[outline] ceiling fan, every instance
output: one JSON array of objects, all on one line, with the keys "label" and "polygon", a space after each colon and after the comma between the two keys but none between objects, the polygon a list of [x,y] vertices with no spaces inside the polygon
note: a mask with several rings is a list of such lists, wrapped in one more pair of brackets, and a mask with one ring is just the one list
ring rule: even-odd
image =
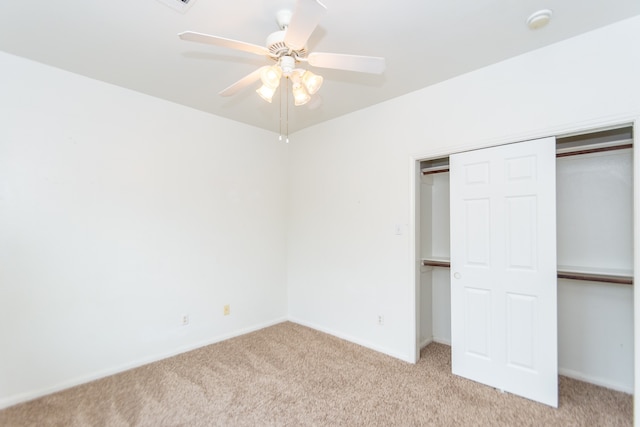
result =
[{"label": "ceiling fan", "polygon": [[385,59],[380,57],[361,56],[333,53],[313,52],[309,53],[306,44],[327,8],[317,0],[297,0],[294,12],[283,10],[277,13],[276,20],[280,29],[268,36],[265,47],[212,35],[188,31],[177,34],[183,40],[215,45],[265,56],[276,63],[263,66],[239,80],[220,92],[220,96],[230,96],[261,79],[263,84],[256,92],[264,99],[270,103],[282,77],[291,80],[295,106],[306,104],[319,89],[323,81],[322,77],[311,72],[297,67],[303,61],[314,67],[380,74],[385,70]]}]

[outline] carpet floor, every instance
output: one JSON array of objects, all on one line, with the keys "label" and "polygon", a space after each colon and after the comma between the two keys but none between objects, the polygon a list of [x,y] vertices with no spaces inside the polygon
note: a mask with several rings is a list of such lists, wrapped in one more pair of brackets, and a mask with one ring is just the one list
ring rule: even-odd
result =
[{"label": "carpet floor", "polygon": [[50,395],[0,411],[0,426],[354,426],[631,426],[633,421],[632,396],[564,377],[559,378],[560,406],[555,409],[452,375],[450,347],[432,343],[422,350],[421,359],[417,364],[409,364],[329,335],[289,322],[274,326]]}]

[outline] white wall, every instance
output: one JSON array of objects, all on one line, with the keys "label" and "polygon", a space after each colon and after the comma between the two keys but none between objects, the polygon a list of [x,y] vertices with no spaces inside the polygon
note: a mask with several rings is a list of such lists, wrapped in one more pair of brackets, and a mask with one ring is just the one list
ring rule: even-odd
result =
[{"label": "white wall", "polygon": [[[640,35],[640,16],[515,58],[299,132],[291,149],[291,183],[288,278],[290,316],[297,321],[411,361],[416,356],[414,227],[413,218],[415,159],[435,157],[457,151],[584,129],[615,121],[627,121],[640,114],[640,51],[636,48]],[[395,224],[408,224],[402,237],[395,235]],[[381,327],[376,322],[378,312],[384,314],[385,323]]]},{"label": "white wall", "polygon": [[[286,319],[286,148],[270,133],[2,53],[0,53],[0,354],[0,408],[33,397]],[[223,317],[223,304],[231,304],[231,316]],[[183,313],[190,315],[190,325],[181,327]]]}]

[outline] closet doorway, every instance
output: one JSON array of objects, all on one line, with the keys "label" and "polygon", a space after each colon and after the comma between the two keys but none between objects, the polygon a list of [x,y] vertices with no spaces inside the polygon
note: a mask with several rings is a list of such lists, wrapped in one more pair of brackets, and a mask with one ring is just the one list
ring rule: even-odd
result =
[{"label": "closet doorway", "polygon": [[[554,216],[556,245],[552,250],[557,253],[556,269],[557,323],[557,373],[628,393],[633,393],[634,360],[633,352],[633,126],[622,126],[611,129],[558,137],[556,143],[555,175],[556,211]],[[452,345],[452,283],[457,284],[450,267],[450,256],[461,244],[459,225],[451,234],[451,173],[449,169],[449,155],[420,161],[416,228],[420,230],[417,240],[420,267],[417,290],[418,304],[418,341],[421,348],[433,341]],[[452,354],[463,354],[469,349],[453,340]],[[480,381],[517,394],[523,394],[492,381]],[[454,310],[454,334],[461,316],[469,317]],[[509,360],[503,347],[497,350],[503,353],[502,360]],[[520,319],[520,326],[527,326],[526,316]],[[544,402],[554,406],[553,400]]]}]

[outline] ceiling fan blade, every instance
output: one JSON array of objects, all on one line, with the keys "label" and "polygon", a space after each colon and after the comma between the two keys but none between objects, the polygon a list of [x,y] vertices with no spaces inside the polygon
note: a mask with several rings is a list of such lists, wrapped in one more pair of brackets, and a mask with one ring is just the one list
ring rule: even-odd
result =
[{"label": "ceiling fan blade", "polygon": [[211,35],[188,31],[186,31],[178,34],[179,38],[183,40],[208,44],[244,51],[260,55],[269,55],[269,50],[265,47],[244,42],[234,40]]},{"label": "ceiling fan blade", "polygon": [[290,22],[287,28],[284,40],[285,45],[294,50],[300,50],[305,46],[311,34],[317,26],[321,18],[326,11],[326,7],[317,0],[298,0]]},{"label": "ceiling fan blade", "polygon": [[233,84],[220,92],[219,93],[220,96],[231,96],[258,80],[260,79],[261,73],[263,69],[269,66],[263,66],[254,71]]},{"label": "ceiling fan blade", "polygon": [[362,56],[330,53],[315,52],[308,55],[308,63],[313,66],[317,67],[362,72],[376,74],[380,74],[384,72],[386,65],[385,59],[381,57]]}]

